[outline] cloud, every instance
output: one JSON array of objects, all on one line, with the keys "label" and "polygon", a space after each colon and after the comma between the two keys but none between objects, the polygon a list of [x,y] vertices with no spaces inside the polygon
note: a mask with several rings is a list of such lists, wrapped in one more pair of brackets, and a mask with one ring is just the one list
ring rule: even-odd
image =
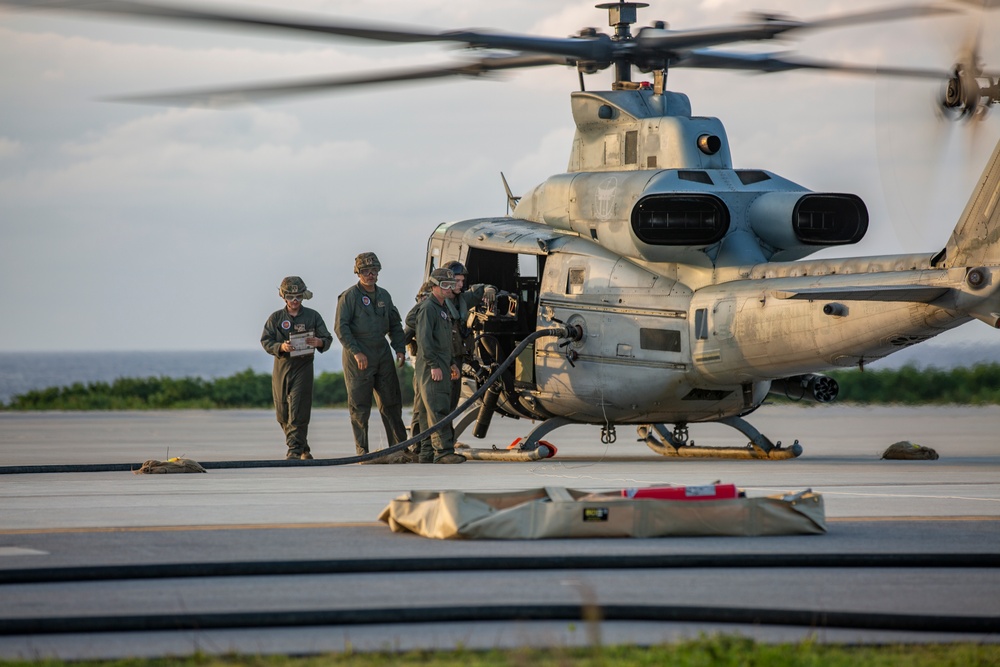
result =
[{"label": "cloud", "polygon": [[[317,296],[312,304],[330,318],[336,294],[352,283],[352,258],[363,250],[377,251],[385,267],[381,280],[400,304],[408,305],[422,277],[427,238],[440,222],[505,214],[507,200],[498,175],[503,170],[517,195],[566,168],[574,130],[567,95],[578,87],[573,68],[525,69],[494,80],[455,80],[367,88],[344,94],[311,96],[223,111],[160,108],[99,101],[110,96],[325,75],[393,70],[453,61],[468,55],[447,45],[393,45],[295,36],[3,12],[0,16],[0,60],[4,63],[0,117],[0,282],[11,287],[0,298],[0,309],[25,313],[40,348],[81,349],[195,349],[256,346],[262,319],[278,305],[275,287],[283,275],[303,275]],[[812,188],[859,192],[875,214],[885,209],[878,166],[874,85],[854,78],[803,74],[756,76],[676,69],[667,83],[691,96],[694,113],[719,116],[726,124],[738,166],[769,169]],[[358,0],[348,10],[356,20],[453,28],[480,27],[566,37],[589,25],[607,31],[607,14],[589,2],[546,0],[456,4],[450,0]],[[936,62],[925,40],[873,28],[812,34],[806,39],[764,44],[764,49],[797,48],[813,57],[836,57],[858,62]],[[717,0],[640,10],[640,24],[663,18],[679,29],[739,21],[745,2]],[[292,0],[289,10],[342,17],[346,5],[330,0]],[[873,3],[856,1],[810,5],[808,15],[855,10]],[[0,325],[0,346],[20,335],[21,325],[9,320]],[[588,89],[604,89],[612,77],[609,70],[587,77]],[[896,111],[895,127],[908,132],[910,104]],[[28,287],[37,298],[31,309],[13,296]],[[797,14],[802,4],[779,0],[769,7]],[[885,248],[882,241],[855,250],[877,254]],[[223,0],[241,8],[243,0]]]},{"label": "cloud", "polygon": [[0,159],[6,159],[15,157],[20,154],[22,150],[22,146],[21,142],[10,139],[6,137],[0,137]]}]

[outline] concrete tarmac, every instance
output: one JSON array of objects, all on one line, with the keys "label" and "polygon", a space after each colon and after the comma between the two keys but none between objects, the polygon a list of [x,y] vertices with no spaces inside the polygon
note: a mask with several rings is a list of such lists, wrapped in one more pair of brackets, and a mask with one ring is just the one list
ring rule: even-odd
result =
[{"label": "concrete tarmac", "polygon": [[[804,563],[812,554],[924,554],[989,556],[1000,554],[1000,408],[944,407],[897,408],[765,406],[748,420],[774,440],[801,441],[805,454],[790,462],[666,459],[636,440],[634,427],[619,426],[616,443],[601,444],[598,427],[576,426],[556,430],[546,438],[560,449],[556,458],[531,463],[469,462],[459,465],[351,465],[209,470],[208,474],[142,475],[120,472],[0,475],[0,575],[67,567],[356,559],[461,558],[573,554],[609,559],[634,555],[801,554]],[[292,577],[245,577],[0,585],[1,619],[84,617],[115,611],[122,614],[455,606],[596,600],[599,605],[669,604],[1000,618],[1000,556],[972,568],[617,569],[511,572],[303,574]],[[376,517],[393,497],[414,489],[511,490],[557,485],[600,492],[645,485],[708,483],[717,480],[734,483],[754,496],[810,488],[824,495],[829,526],[827,535],[771,538],[668,538],[648,540],[580,540],[445,542],[391,533]],[[88,463],[132,463],[181,455],[203,462],[281,458],[283,439],[270,411],[185,411],[177,412],[0,414],[0,466]],[[593,629],[565,622],[367,625],[228,630],[0,636],[0,656],[85,658],[208,652],[310,652],[451,646],[578,645],[594,641]],[[739,632],[768,641],[789,641],[813,635],[824,641],[997,641],[997,635],[698,623],[605,622],[598,628],[604,642],[656,643],[713,631]],[[309,438],[317,459],[354,455],[346,410],[316,410]],[[532,423],[496,418],[486,441],[461,438],[475,447],[504,446],[530,430]],[[746,440],[734,430],[718,425],[691,425],[691,437],[701,446],[741,446]],[[899,439],[936,448],[938,461],[884,461],[879,454]],[[384,437],[377,416],[371,423],[374,447]]]}]

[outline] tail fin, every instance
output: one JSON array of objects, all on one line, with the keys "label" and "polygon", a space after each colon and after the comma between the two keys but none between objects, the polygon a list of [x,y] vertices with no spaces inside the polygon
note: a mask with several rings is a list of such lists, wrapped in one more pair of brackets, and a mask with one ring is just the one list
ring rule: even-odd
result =
[{"label": "tail fin", "polygon": [[986,265],[1000,265],[1000,143],[999,141],[961,217],[946,246],[946,253],[943,264],[948,267],[970,267]]}]

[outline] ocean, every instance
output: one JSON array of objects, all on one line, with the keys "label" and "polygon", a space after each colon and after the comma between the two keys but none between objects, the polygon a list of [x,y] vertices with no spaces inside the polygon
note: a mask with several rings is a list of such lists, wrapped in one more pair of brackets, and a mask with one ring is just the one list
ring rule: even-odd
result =
[{"label": "ocean", "polygon": [[[236,351],[64,352],[0,353],[0,403],[7,404],[13,396],[32,390],[66,386],[76,383],[111,382],[122,377],[136,378],[159,377],[197,377],[208,379],[231,376],[248,368],[260,373],[271,373],[272,358],[261,350]],[[932,341],[899,352],[883,360],[870,364],[872,369],[896,368],[909,364],[921,367],[933,366],[946,369],[1000,361],[1000,341],[989,344],[966,344],[937,345]],[[316,355],[316,372],[338,372],[342,369],[340,348]]]}]

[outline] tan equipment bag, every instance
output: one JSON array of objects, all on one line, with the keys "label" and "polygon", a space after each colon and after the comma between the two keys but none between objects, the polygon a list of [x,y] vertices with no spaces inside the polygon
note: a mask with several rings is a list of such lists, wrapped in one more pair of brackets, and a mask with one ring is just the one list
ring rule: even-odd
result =
[{"label": "tan equipment bag", "polygon": [[752,536],[826,533],[823,498],[809,490],[777,496],[694,501],[622,497],[621,493],[601,494],[560,487],[547,487],[522,491],[495,493],[472,493],[457,491],[412,491],[391,501],[378,517],[395,532],[410,532],[435,539],[511,539],[700,536]]}]

